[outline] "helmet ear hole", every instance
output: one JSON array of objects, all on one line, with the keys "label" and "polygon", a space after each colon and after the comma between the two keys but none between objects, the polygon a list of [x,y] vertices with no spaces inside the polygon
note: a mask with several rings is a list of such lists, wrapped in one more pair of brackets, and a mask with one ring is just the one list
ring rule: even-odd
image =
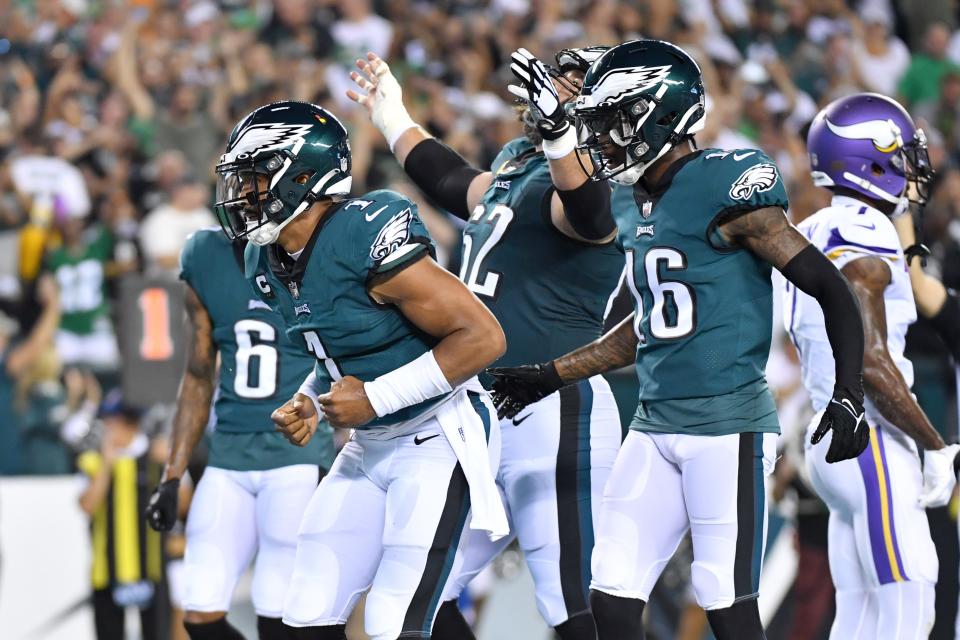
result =
[{"label": "helmet ear hole", "polygon": [[886,172],[883,167],[875,162],[871,164],[871,172],[876,176],[880,176],[885,174]]},{"label": "helmet ear hole", "polygon": [[310,171],[306,171],[301,173],[294,177],[293,181],[298,185],[302,185],[309,181],[309,179],[313,176],[315,172]]},{"label": "helmet ear hole", "polygon": [[675,119],[678,115],[676,111],[672,111],[667,114],[663,116],[656,121],[658,125],[665,126],[669,126]]}]

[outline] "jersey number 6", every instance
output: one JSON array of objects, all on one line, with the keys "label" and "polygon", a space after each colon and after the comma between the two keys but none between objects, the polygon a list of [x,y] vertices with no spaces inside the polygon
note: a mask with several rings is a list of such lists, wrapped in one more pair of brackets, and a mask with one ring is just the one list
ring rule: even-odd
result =
[{"label": "jersey number 6", "polygon": [[251,399],[261,399],[273,396],[277,387],[278,354],[275,345],[277,337],[275,327],[259,320],[245,319],[235,323],[234,328],[237,347],[234,389],[239,397]]}]

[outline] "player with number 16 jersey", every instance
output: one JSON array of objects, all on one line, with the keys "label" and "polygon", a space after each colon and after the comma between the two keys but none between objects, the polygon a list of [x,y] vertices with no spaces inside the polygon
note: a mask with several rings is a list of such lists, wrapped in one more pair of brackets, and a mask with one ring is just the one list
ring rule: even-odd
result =
[{"label": "player with number 16 jersey", "polygon": [[228,241],[219,228],[201,229],[189,237],[181,253],[181,279],[186,282],[187,306],[194,332],[188,365],[181,388],[174,424],[174,442],[165,472],[165,479],[147,512],[148,519],[155,528],[167,530],[175,521],[177,488],[194,445],[203,434],[214,390],[215,359],[220,358],[219,380],[214,407],[216,426],[211,438],[208,466],[192,500],[186,529],[185,594],[186,627],[191,637],[239,637],[225,619],[236,583],[256,552],[252,595],[261,639],[284,638],[281,619],[284,592],[293,572],[296,533],[303,514],[323,472],[330,467],[334,455],[331,429],[325,424],[306,448],[294,447],[275,431],[270,416],[275,407],[295,392],[315,362],[287,337],[283,319],[258,298],[243,274],[243,243]]},{"label": "player with number 16 jersey", "polygon": [[661,572],[688,528],[693,542],[692,587],[718,640],[758,640],[764,637],[757,601],[766,523],[763,476],[772,472],[778,426],[774,403],[763,376],[771,336],[772,306],[771,266],[815,298],[824,310],[838,371],[833,403],[817,432],[835,431],[827,461],[857,456],[866,444],[862,415],[863,332],[856,301],[841,275],[786,219],[787,197],[776,165],[759,150],[696,150],[692,136],[704,126],[704,88],[699,67],[683,49],[659,40],[638,40],[615,46],[591,65],[574,109],[581,147],[590,154],[594,178],[616,183],[611,207],[618,226],[617,241],[626,253],[626,282],[634,297],[634,314],[597,341],[544,364],[496,370],[494,390],[514,412],[559,385],[635,362],[640,384],[638,408],[604,491],[592,563],[591,604],[600,640],[643,639],[642,610]]}]

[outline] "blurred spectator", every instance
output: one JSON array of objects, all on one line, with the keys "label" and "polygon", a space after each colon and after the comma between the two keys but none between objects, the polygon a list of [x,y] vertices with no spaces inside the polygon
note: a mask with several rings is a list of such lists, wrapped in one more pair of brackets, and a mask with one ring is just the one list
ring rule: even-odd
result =
[{"label": "blurred spectator", "polygon": [[169,631],[166,589],[163,579],[163,553],[160,534],[148,527],[141,516],[153,487],[158,483],[162,467],[149,456],[149,438],[139,431],[139,412],[125,405],[119,393],[115,391],[107,395],[101,414],[102,430],[99,450],[86,451],[78,457],[77,465],[88,481],[79,499],[80,508],[91,518],[92,565],[91,575],[96,633],[99,640],[114,640],[125,637],[125,608],[136,607],[140,612],[142,638],[146,640],[167,640]]},{"label": "blurred spectator", "polygon": [[12,186],[34,210],[44,209],[44,218],[56,208],[67,215],[83,217],[88,214],[91,206],[89,196],[84,178],[80,170],[63,158],[48,154],[44,145],[37,143],[22,144],[27,153],[14,158],[10,164]]},{"label": "blurred spectator", "polygon": [[42,311],[36,323],[25,338],[18,340],[19,324],[10,317],[0,312],[0,417],[0,476],[22,473],[24,468],[19,415],[16,409],[16,390],[19,380],[42,356],[53,344],[53,340],[60,318],[60,305],[56,285],[50,277],[44,277],[39,283],[38,296]]},{"label": "blurred spectator", "polygon": [[908,109],[915,103],[936,100],[943,74],[957,67],[946,56],[950,33],[946,25],[942,23],[935,23],[929,26],[924,37],[923,51],[914,53],[909,66],[899,82],[898,95]]},{"label": "blurred spectator", "polygon": [[18,379],[14,405],[19,417],[23,454],[23,474],[56,475],[69,473],[72,468],[72,458],[65,443],[60,438],[60,428],[67,418],[69,411],[66,401],[66,392],[60,381],[62,366],[56,349],[52,343],[45,348]]},{"label": "blurred spectator", "polygon": [[856,36],[852,46],[852,54],[856,72],[865,89],[887,95],[895,95],[897,82],[907,69],[910,63],[910,53],[905,44],[891,32],[892,22],[888,12],[875,4],[870,4],[860,12],[860,20],[854,22]]},{"label": "blurred spectator", "polygon": [[[119,276],[145,270],[173,273],[184,238],[198,228],[217,224],[209,209],[212,170],[231,126],[254,107],[283,97],[311,101],[331,107],[351,133],[355,192],[391,186],[415,198],[447,264],[457,266],[459,230],[408,183],[376,130],[342,97],[354,60],[370,49],[386,57],[403,84],[405,101],[414,119],[477,166],[488,166],[499,148],[520,131],[506,87],[510,51],[522,45],[549,63],[560,47],[616,43],[642,35],[666,38],[690,50],[703,69],[707,90],[708,128],[696,137],[699,147],[760,148],[776,159],[791,199],[791,218],[796,222],[829,202],[829,194],[811,184],[802,130],[817,109],[835,97],[856,91],[898,92],[924,120],[940,182],[924,225],[933,250],[928,268],[954,286],[960,285],[960,174],[946,167],[960,159],[960,72],[960,32],[950,36],[956,17],[956,0],[646,0],[642,2],[494,0],[383,1],[361,0],[196,0],[114,3],[47,1],[0,3],[0,246],[0,415],[13,418],[0,421],[0,473],[36,468],[36,457],[58,469],[63,467],[53,435],[67,407],[62,436],[73,444],[97,438],[96,392],[85,375],[67,366],[61,382],[57,362],[77,362],[75,342],[109,340],[107,327],[139,322],[136,305],[118,305]],[[911,332],[910,343],[917,373],[916,393],[938,427],[952,429],[953,370],[921,322]],[[44,257],[62,273],[64,328],[55,354],[49,347],[60,313],[50,285],[36,280]],[[798,576],[798,585],[816,590],[823,568]],[[100,357],[116,348],[90,346],[79,351]],[[38,321],[34,295],[47,302]],[[778,343],[770,362],[782,361],[783,347]],[[99,596],[101,612],[113,593]],[[781,401],[783,413],[797,408]]]},{"label": "blurred spectator", "polygon": [[107,372],[116,369],[119,359],[116,339],[110,317],[106,275],[113,253],[112,239],[108,231],[99,224],[87,226],[85,217],[59,216],[56,225],[62,243],[48,253],[46,266],[56,279],[60,287],[62,313],[60,327],[56,337],[56,343],[60,358],[65,365],[88,367],[99,372]]},{"label": "blurred spectator", "polygon": [[216,219],[206,205],[209,199],[207,185],[191,180],[186,180],[182,183],[174,187],[168,204],[162,205],[150,212],[144,219],[140,229],[140,243],[148,265],[163,270],[175,270],[178,265],[180,252],[187,237],[197,229],[217,225]]},{"label": "blurred spectator", "polygon": [[332,26],[331,33],[335,47],[334,52],[335,65],[328,67],[326,77],[331,96],[341,109],[351,108],[351,102],[345,96],[345,91],[353,86],[347,72],[353,69],[355,59],[365,56],[367,51],[382,52],[390,52],[393,36],[393,28],[388,20],[373,13],[370,0],[339,0],[338,5],[341,16]]},{"label": "blurred spectator", "polygon": [[0,310],[10,315],[16,315],[22,294],[22,288],[20,278],[20,231],[27,220],[28,205],[25,197],[14,190],[9,165],[0,155]]},{"label": "blurred spectator", "polygon": [[912,112],[913,118],[925,121],[931,125],[943,135],[949,147],[957,149],[960,144],[960,129],[957,125],[958,117],[960,117],[960,67],[954,67],[945,71],[941,78],[939,94],[936,99],[917,103]]}]

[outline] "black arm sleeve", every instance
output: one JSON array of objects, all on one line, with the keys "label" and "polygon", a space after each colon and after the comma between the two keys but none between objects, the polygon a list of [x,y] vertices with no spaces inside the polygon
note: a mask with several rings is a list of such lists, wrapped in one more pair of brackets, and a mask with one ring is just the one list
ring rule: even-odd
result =
[{"label": "black arm sleeve", "polygon": [[590,240],[598,240],[609,236],[616,228],[610,209],[611,190],[606,181],[588,180],[582,185],[570,191],[556,190],[560,200],[563,204],[565,217],[575,231],[584,238]]},{"label": "black arm sleeve", "polygon": [[864,330],[858,301],[845,278],[823,254],[811,245],[806,247],[790,260],[781,271],[784,277],[802,291],[816,299],[823,312],[826,330],[836,364],[836,384],[843,387],[863,401],[862,379],[864,348]]},{"label": "black arm sleeve", "polygon": [[950,350],[956,363],[960,363],[960,301],[955,291],[948,289],[946,301],[931,321],[938,334]]},{"label": "black arm sleeve", "polygon": [[434,138],[428,138],[417,144],[409,153],[404,163],[404,170],[418,187],[430,198],[446,210],[463,219],[467,219],[470,214],[467,205],[467,194],[471,181],[482,172],[470,166],[465,159],[448,147]]}]

